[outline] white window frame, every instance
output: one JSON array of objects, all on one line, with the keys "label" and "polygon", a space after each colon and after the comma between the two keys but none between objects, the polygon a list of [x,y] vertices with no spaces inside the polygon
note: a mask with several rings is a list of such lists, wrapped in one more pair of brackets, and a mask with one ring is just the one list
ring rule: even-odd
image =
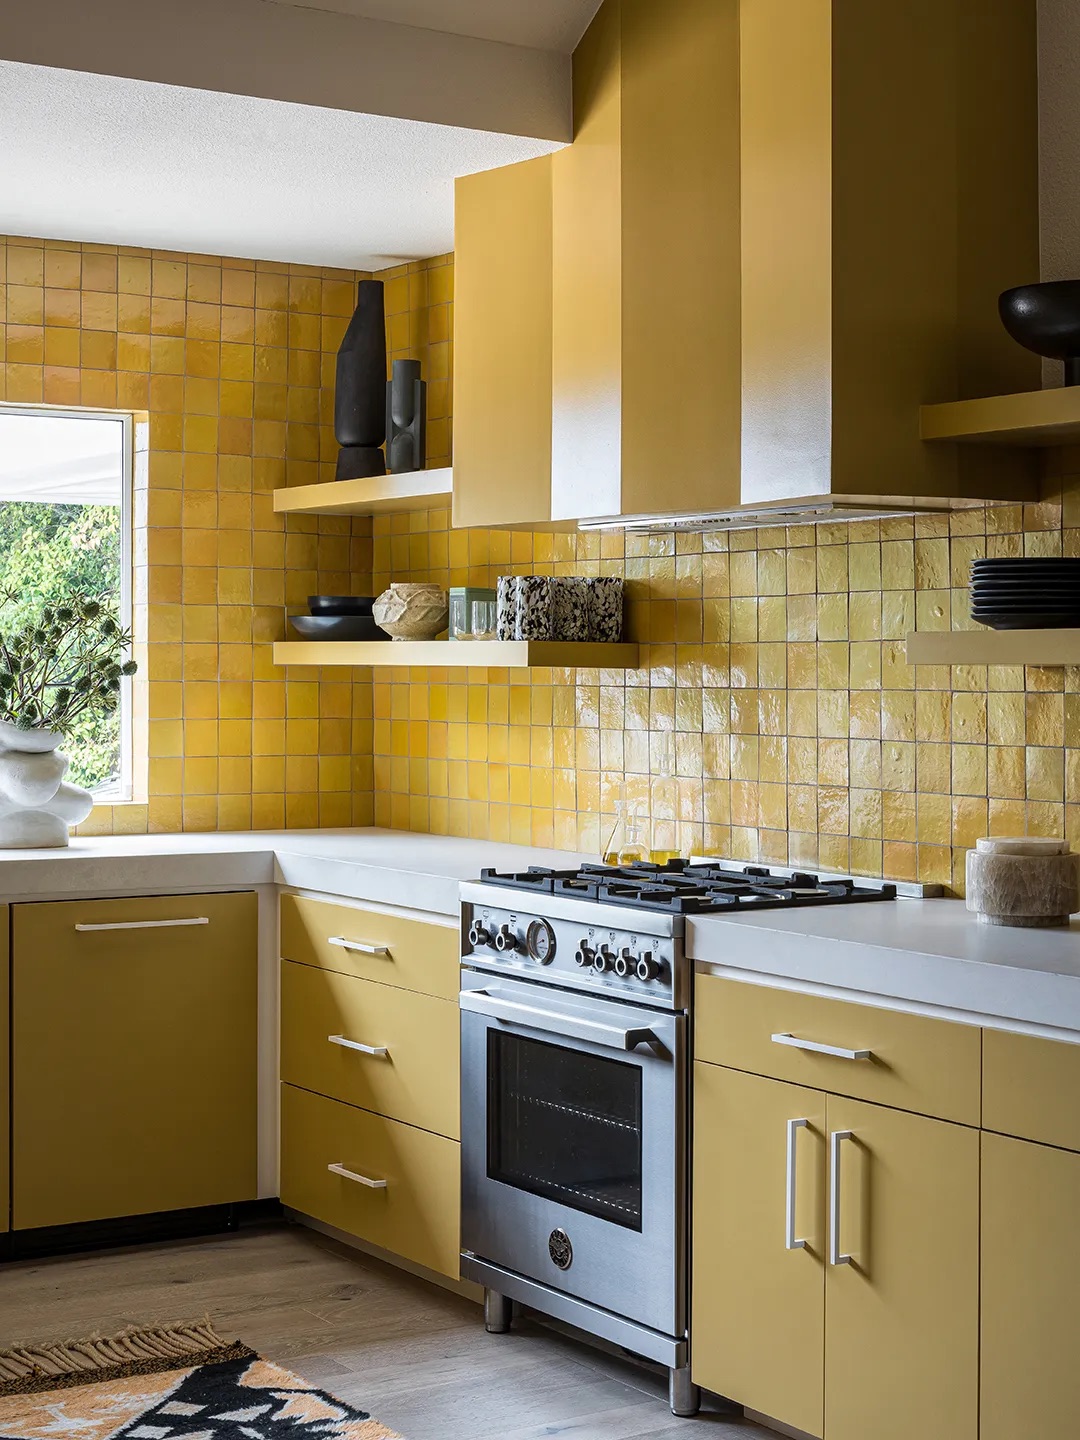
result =
[{"label": "white window frame", "polygon": [[[99,418],[120,422],[122,427],[122,476],[120,514],[121,538],[119,615],[122,628],[131,632],[133,616],[133,540],[135,445],[135,415],[131,412],[90,407],[68,407],[52,405],[0,402],[0,411],[7,414],[35,417],[82,419]],[[92,792],[96,803],[104,805],[130,802],[133,797],[133,693],[131,676],[121,680],[120,773],[118,785]]]}]

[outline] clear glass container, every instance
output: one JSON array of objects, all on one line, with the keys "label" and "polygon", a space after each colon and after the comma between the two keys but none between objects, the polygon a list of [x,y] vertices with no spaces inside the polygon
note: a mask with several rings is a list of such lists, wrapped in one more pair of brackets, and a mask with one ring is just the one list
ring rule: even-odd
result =
[{"label": "clear glass container", "polygon": [[636,812],[626,818],[624,838],[619,850],[619,864],[624,866],[641,862],[647,862],[650,858],[650,849],[647,839],[647,822],[645,817]]},{"label": "clear glass container", "polygon": [[649,799],[650,859],[661,866],[674,859],[685,858],[679,810],[679,788],[674,772],[674,748],[672,735],[664,734],[656,737],[654,760],[655,772],[650,784]]},{"label": "clear glass container", "polygon": [[494,640],[496,636],[497,614],[497,604],[494,592],[489,595],[483,594],[470,598],[469,613],[470,635],[473,640]]},{"label": "clear glass container", "polygon": [[610,865],[618,865],[621,848],[625,844],[626,836],[626,805],[625,800],[621,799],[615,802],[615,820],[603,853],[603,863]]}]

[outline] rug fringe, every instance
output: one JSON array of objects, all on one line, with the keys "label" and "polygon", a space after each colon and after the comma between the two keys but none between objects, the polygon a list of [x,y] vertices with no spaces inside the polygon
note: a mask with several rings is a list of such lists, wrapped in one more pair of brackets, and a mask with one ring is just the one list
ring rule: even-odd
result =
[{"label": "rug fringe", "polygon": [[224,1340],[207,1320],[166,1326],[133,1328],[111,1336],[96,1336],[43,1345],[19,1346],[0,1353],[0,1395],[51,1385],[61,1387],[75,1383],[86,1383],[122,1373],[145,1373],[196,1362],[205,1364],[207,1355],[231,1357],[247,1352],[247,1346]]}]

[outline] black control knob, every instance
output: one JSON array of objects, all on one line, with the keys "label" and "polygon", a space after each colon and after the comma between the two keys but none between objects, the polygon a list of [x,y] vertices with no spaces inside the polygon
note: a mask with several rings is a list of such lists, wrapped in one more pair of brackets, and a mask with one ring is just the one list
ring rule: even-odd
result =
[{"label": "black control knob", "polygon": [[614,968],[616,958],[608,945],[602,945],[594,957],[593,966],[594,971],[599,974],[603,974]]},{"label": "black control knob", "polygon": [[588,968],[592,966],[595,958],[595,950],[583,939],[575,953],[575,963],[582,968]]},{"label": "black control knob", "polygon": [[470,927],[468,934],[468,939],[471,946],[475,948],[480,947],[489,947],[492,943],[492,937],[489,931],[478,922],[474,921]]},{"label": "black control knob", "polygon": [[633,952],[628,948],[624,948],[616,958],[613,967],[615,975],[624,980],[633,974],[636,961]]},{"label": "black control knob", "polygon": [[635,974],[639,981],[649,982],[657,978],[661,972],[661,966],[653,957],[651,952],[647,952],[637,959]]},{"label": "black control knob", "polygon": [[500,953],[513,952],[517,951],[519,947],[518,937],[512,928],[508,925],[502,925],[499,930],[494,941],[495,947]]}]

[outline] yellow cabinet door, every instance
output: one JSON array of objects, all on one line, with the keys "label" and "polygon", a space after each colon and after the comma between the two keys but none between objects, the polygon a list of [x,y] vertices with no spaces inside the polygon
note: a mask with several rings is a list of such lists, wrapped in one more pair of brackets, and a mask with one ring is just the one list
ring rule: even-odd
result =
[{"label": "yellow cabinet door", "polygon": [[[827,1102],[830,1160],[830,1225],[825,1284],[825,1435],[834,1440],[976,1440],[978,1433],[979,1221],[979,1136],[976,1130],[830,1095]],[[832,1204],[832,1186],[838,1186],[837,1202]]]},{"label": "yellow cabinet door", "polygon": [[982,1135],[982,1409],[981,1440],[1015,1440],[1019,1437],[1075,1436],[1080,1420],[1080,1373],[1076,1351],[1076,1302],[1080,1289],[1080,1155],[992,1134]]},{"label": "yellow cabinet door", "polygon": [[8,906],[0,906],[0,1231],[8,1231],[10,1223],[10,1203],[9,1146],[10,1124],[9,1086],[10,1077],[9,1058],[9,936],[10,914]]},{"label": "yellow cabinet door", "polygon": [[257,1185],[257,897],[251,893],[14,905],[12,943],[13,1228],[18,1230],[254,1199]]},{"label": "yellow cabinet door", "polygon": [[460,1238],[460,1145],[456,1142],[286,1084],[282,1086],[280,1193],[284,1205],[389,1252],[457,1280],[459,1274]]},{"label": "yellow cabinet door", "polygon": [[822,1435],[824,1354],[825,1096],[819,1092],[698,1062],[695,1066],[693,1150],[694,1160],[691,1361],[694,1382],[811,1435]]}]

